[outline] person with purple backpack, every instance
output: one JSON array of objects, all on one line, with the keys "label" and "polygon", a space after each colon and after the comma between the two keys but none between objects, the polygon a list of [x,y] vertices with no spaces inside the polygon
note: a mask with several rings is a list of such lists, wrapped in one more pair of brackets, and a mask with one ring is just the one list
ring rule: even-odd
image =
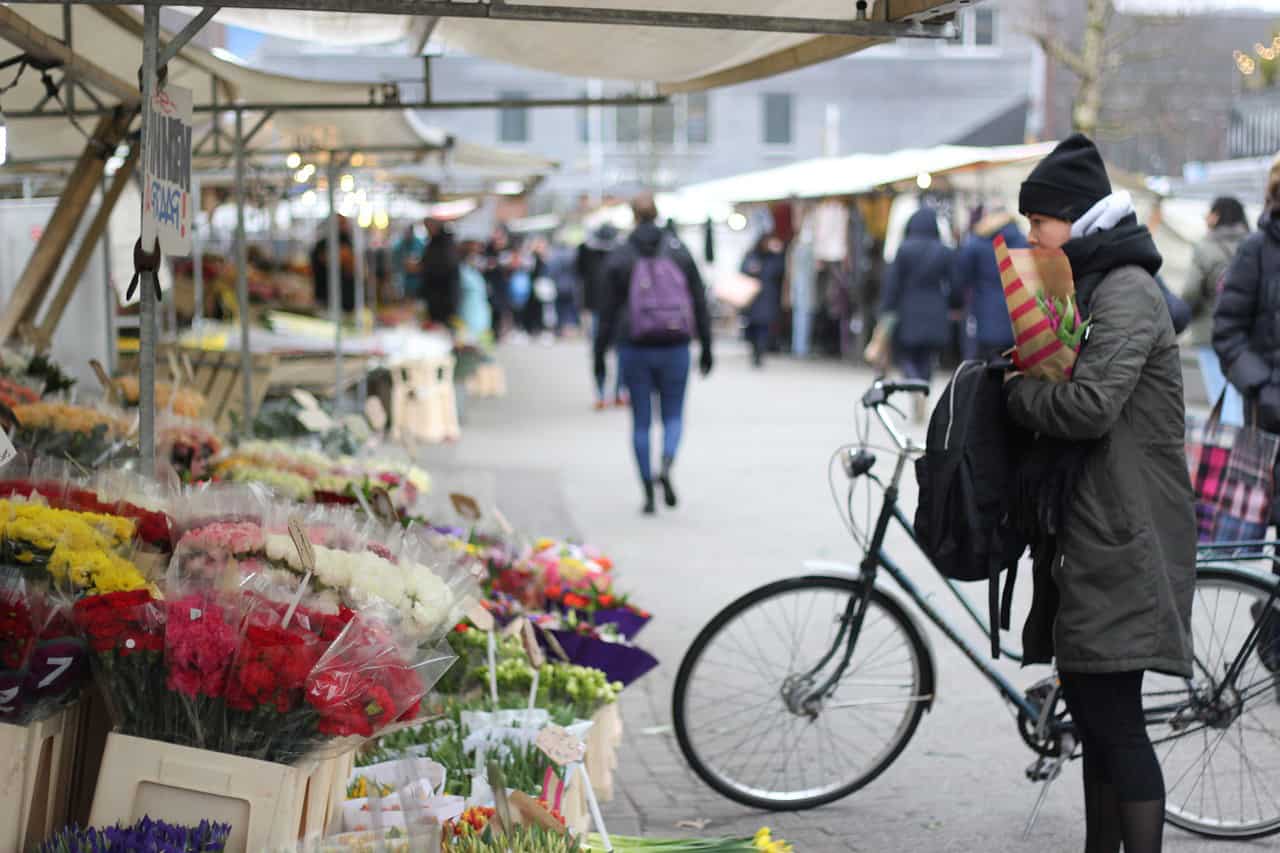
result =
[{"label": "person with purple backpack", "polygon": [[644,514],[654,514],[656,507],[650,443],[653,397],[658,396],[663,426],[662,466],[656,483],[662,487],[665,505],[672,508],[678,504],[671,473],[683,428],[683,405],[691,362],[690,343],[696,335],[701,344],[700,367],[703,377],[710,373],[713,365],[710,317],[707,306],[705,288],[692,257],[679,240],[658,227],[655,201],[648,193],[632,201],[637,226],[626,242],[613,251],[606,264],[603,302],[594,348],[594,367],[597,380],[603,381],[606,354],[611,344],[617,346],[620,372],[629,391],[633,420],[633,446],[644,492]]}]

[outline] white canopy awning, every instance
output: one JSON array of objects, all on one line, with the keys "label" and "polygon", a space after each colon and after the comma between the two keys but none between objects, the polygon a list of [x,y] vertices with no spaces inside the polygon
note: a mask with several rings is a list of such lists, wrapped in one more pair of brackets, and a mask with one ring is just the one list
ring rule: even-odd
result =
[{"label": "white canopy awning", "polygon": [[[439,17],[308,11],[229,9],[224,7],[215,19],[228,24],[291,38],[348,45],[385,43],[406,39],[416,47],[428,36],[443,47],[514,64],[580,77],[658,82],[662,93],[709,88],[775,75],[871,47],[888,39],[862,36],[824,35],[739,29],[728,30],[463,17]],[[507,9],[529,6],[586,10],[641,10],[645,13],[688,13],[809,18],[852,22],[856,9],[852,0],[624,0],[508,0]],[[873,0],[868,11],[871,21],[925,21],[950,14],[963,4],[949,0],[897,0],[891,4]],[[458,0],[458,5],[473,5],[473,0]]]},{"label": "white canopy awning", "polygon": [[986,147],[943,146],[927,149],[910,149],[884,154],[858,154],[842,157],[805,160],[779,167],[688,186],[676,194],[689,203],[696,201],[705,204],[737,204],[783,200],[791,198],[804,199],[857,195],[927,174],[934,176],[986,166],[1036,160],[1052,150],[1054,142],[1029,145]]},{"label": "white canopy awning", "polygon": [[[397,160],[418,161],[428,154],[447,168],[494,170],[497,177],[526,177],[546,173],[556,165],[547,159],[461,142],[401,109],[357,110],[336,107],[369,104],[371,88],[381,87],[381,82],[339,83],[310,80],[259,71],[219,57],[205,49],[188,44],[168,66],[168,80],[193,90],[196,106],[217,103],[291,104],[294,109],[276,111],[253,139],[248,150],[255,160],[293,150],[370,151],[370,164]],[[122,102],[129,91],[135,91],[142,54],[142,21],[135,11],[121,6],[72,5],[72,51],[112,83],[113,97],[94,87],[107,107]],[[2,97],[7,120],[9,168],[21,168],[25,163],[74,160],[84,148],[86,138],[53,102],[51,117],[20,117],[37,109],[47,94],[37,70],[27,69],[16,86]],[[3,10],[35,30],[35,37],[59,38],[62,31],[62,6],[54,4],[11,4]],[[232,117],[223,113],[221,126],[227,137],[216,157],[207,144],[193,160],[196,170],[216,169],[228,165]],[[212,126],[213,113],[198,111],[193,145],[199,145]],[[255,127],[262,114],[247,112],[243,119],[246,134]],[[95,106],[83,92],[77,92],[77,109]],[[91,132],[95,119],[80,118],[80,126]],[[307,104],[325,104],[328,109],[296,109]],[[12,78],[0,71],[0,83],[7,84]]]}]

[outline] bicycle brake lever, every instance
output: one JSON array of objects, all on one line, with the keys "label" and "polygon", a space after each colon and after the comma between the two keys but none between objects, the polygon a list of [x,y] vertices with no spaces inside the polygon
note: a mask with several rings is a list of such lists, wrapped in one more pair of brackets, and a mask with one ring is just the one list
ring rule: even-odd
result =
[{"label": "bicycle brake lever", "polygon": [[880,404],[894,411],[898,416],[904,420],[907,420],[907,415],[895,405],[887,401]]}]

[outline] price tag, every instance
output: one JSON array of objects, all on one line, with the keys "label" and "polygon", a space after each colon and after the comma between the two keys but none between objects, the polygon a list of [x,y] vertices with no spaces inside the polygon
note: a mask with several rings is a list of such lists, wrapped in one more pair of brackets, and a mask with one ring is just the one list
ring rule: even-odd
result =
[{"label": "price tag", "polygon": [[378,432],[385,431],[388,421],[387,413],[381,399],[375,396],[371,396],[366,399],[364,406],[365,415],[372,429]]},{"label": "price tag", "polygon": [[469,496],[459,493],[450,493],[449,498],[454,509],[461,517],[473,523],[477,521],[481,518],[481,513],[479,505],[477,501]]},{"label": "price tag", "polygon": [[300,520],[297,516],[290,518],[288,525],[289,533],[298,552],[301,563],[306,572],[313,572],[315,567],[315,551]]},{"label": "price tag", "polygon": [[96,359],[90,359],[89,363],[103,389],[106,393],[109,399],[114,396],[116,389],[115,385],[107,373],[100,361]]},{"label": "price tag", "polygon": [[544,628],[540,628],[545,639],[552,654],[563,661],[568,662],[569,658],[561,643],[553,632]]},{"label": "price tag", "polygon": [[492,511],[494,519],[503,535],[509,539],[514,536],[515,530],[503,513],[495,506]]},{"label": "price tag", "polygon": [[479,629],[486,632],[493,631],[496,623],[492,614],[485,608],[481,602],[477,602],[467,613],[468,618]]},{"label": "price tag", "polygon": [[522,622],[521,629],[521,640],[527,657],[531,666],[536,670],[540,669],[546,662],[546,656],[538,641],[535,629],[532,623],[527,619]]},{"label": "price tag", "polygon": [[178,358],[172,349],[166,351],[167,359],[173,385],[173,392],[175,397],[178,388],[182,383],[184,378]]},{"label": "price tag", "polygon": [[560,766],[581,762],[584,758],[586,746],[584,742],[562,727],[549,725],[539,732],[535,742],[538,748],[551,760],[556,764]]},{"label": "price tag", "polygon": [[291,393],[292,398],[302,407],[304,411],[320,411],[321,407],[316,397],[306,390],[299,388],[294,388]]},{"label": "price tag", "polygon": [[304,409],[296,415],[298,420],[308,431],[318,433],[326,432],[334,427],[334,422],[331,417],[319,409]]},{"label": "price tag", "polygon": [[370,493],[370,501],[372,513],[378,518],[389,525],[399,525],[400,518],[387,490],[382,487],[374,487]]},{"label": "price tag", "polygon": [[6,431],[0,430],[0,467],[4,466],[18,454]]}]

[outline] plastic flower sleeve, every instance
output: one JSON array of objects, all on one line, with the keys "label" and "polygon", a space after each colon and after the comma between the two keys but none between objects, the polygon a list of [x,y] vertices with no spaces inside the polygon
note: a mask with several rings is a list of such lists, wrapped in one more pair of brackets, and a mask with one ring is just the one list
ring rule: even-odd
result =
[{"label": "plastic flower sleeve", "polygon": [[358,611],[322,657],[306,681],[307,700],[319,715],[318,731],[331,737],[352,740],[340,745],[339,751],[385,732],[394,724],[416,718],[423,698],[447,668],[449,655],[432,648],[421,650],[412,635],[403,630],[403,618],[396,609],[384,603],[373,603]]},{"label": "plastic flower sleeve", "polygon": [[185,712],[185,727],[175,735],[176,742],[205,749],[217,749],[225,740],[225,697],[232,664],[238,648],[247,597],[239,589],[239,563],[231,549],[193,536],[181,544],[171,563],[166,583],[166,616],[164,661],[166,672],[166,687]]}]

